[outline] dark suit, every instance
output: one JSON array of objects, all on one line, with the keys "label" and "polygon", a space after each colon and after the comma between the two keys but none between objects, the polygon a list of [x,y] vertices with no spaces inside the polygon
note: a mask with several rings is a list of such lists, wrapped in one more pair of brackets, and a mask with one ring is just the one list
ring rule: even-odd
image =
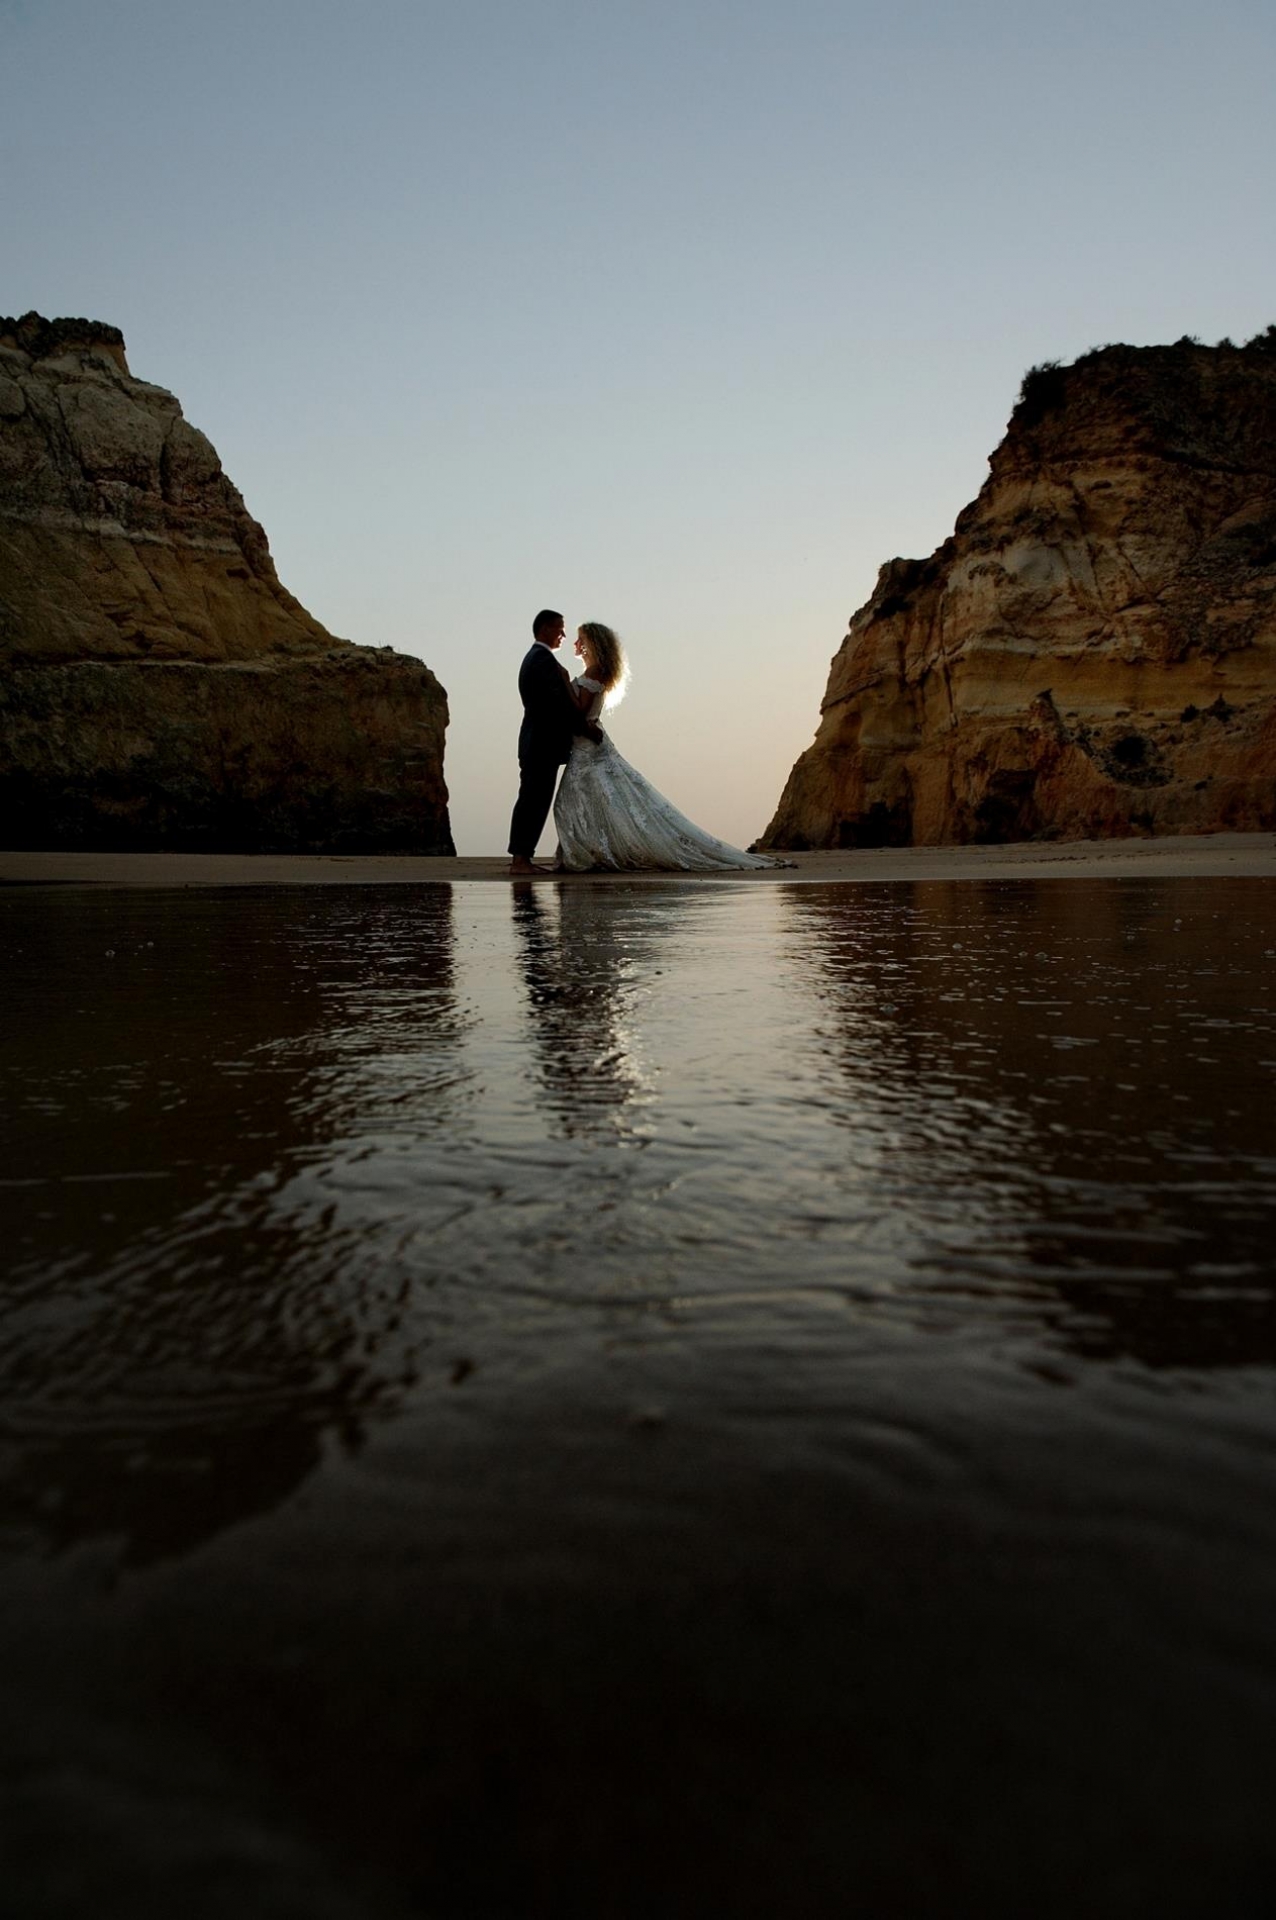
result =
[{"label": "dark suit", "polygon": [[520,666],[518,684],[524,712],[518,743],[520,787],[511,822],[509,850],[512,856],[531,859],[548,817],[559,769],[567,760],[574,735],[583,729],[583,720],[571,696],[569,679],[550,648],[536,641]]}]

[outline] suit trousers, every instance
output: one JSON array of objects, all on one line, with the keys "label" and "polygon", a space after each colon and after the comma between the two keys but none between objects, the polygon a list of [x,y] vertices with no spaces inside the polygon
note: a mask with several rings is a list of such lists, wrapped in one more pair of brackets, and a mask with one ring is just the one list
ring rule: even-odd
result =
[{"label": "suit trousers", "polygon": [[509,851],[512,857],[532,858],[546,823],[553,800],[556,782],[561,760],[538,758],[520,759],[520,786],[511,821]]}]

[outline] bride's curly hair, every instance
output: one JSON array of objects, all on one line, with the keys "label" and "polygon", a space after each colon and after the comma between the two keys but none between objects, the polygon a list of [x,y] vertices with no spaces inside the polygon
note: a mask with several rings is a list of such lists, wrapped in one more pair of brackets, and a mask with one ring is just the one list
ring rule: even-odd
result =
[{"label": "bride's curly hair", "polygon": [[614,630],[599,622],[587,622],[581,626],[580,631],[588,641],[592,657],[592,678],[597,679],[604,691],[606,708],[610,709],[617,705],[624,696],[629,678],[629,667],[622,645]]}]

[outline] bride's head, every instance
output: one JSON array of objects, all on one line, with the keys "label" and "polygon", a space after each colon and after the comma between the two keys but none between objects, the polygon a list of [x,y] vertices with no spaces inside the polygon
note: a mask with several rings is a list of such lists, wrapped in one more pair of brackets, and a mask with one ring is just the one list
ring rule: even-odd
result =
[{"label": "bride's head", "polygon": [[600,623],[590,622],[579,627],[576,648],[589,677],[597,681],[605,693],[605,706],[609,709],[617,705],[624,695],[629,677],[628,664],[620,641],[612,629]]}]

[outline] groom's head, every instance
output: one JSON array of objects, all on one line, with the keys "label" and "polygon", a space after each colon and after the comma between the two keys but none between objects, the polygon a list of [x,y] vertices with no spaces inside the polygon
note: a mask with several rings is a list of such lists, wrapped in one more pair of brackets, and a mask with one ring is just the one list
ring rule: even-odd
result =
[{"label": "groom's head", "polygon": [[542,609],[535,617],[532,624],[534,638],[551,649],[561,646],[565,633],[565,622],[562,614],[551,609]]}]

